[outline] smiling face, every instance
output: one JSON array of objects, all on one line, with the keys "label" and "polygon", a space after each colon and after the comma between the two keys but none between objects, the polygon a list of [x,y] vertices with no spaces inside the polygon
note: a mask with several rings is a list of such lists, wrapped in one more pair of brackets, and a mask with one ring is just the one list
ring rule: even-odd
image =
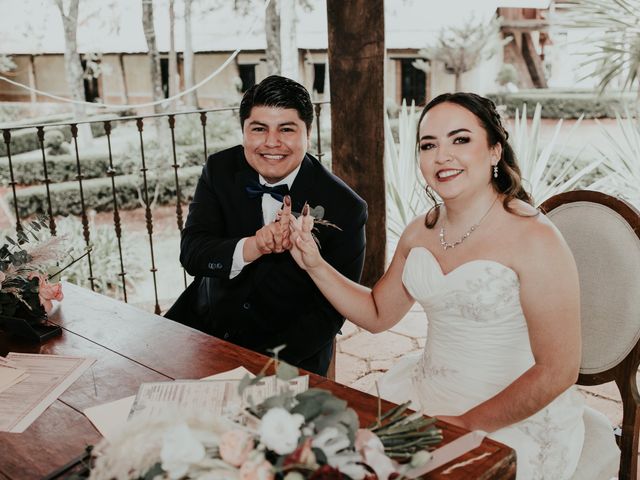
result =
[{"label": "smiling face", "polygon": [[256,106],[251,109],[249,117],[243,123],[243,144],[245,156],[249,164],[271,184],[278,182],[298,167],[302,161],[309,145],[309,133],[305,124],[295,109],[261,106]]},{"label": "smiling face", "polygon": [[492,188],[491,181],[492,166],[500,160],[501,150],[500,143],[492,147],[488,145],[487,135],[478,118],[467,109],[454,103],[445,102],[437,105],[427,112],[419,126],[419,147],[420,169],[427,183],[444,200],[456,198],[462,195],[474,196],[488,188]]}]

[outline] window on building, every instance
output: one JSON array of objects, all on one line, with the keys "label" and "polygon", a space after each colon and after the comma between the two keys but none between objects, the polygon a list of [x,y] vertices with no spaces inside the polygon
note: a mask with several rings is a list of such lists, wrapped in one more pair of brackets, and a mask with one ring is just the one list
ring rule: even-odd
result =
[{"label": "window on building", "polygon": [[412,63],[417,59],[413,58],[405,58],[399,59],[401,66],[401,100],[405,100],[407,104],[410,104],[413,100],[416,105],[422,105],[425,103],[426,95],[426,76],[425,72],[414,67]]},{"label": "window on building", "polygon": [[246,92],[250,88],[255,85],[256,81],[256,76],[255,72],[256,68],[256,64],[238,64],[239,75],[242,82],[242,93]]},{"label": "window on building", "polygon": [[[85,75],[83,79],[84,87],[84,91],[85,101],[90,102],[95,102],[101,99],[98,78],[95,76],[89,76]],[[85,59],[81,59],[81,65],[84,73],[92,73],[87,71],[87,62]]]},{"label": "window on building", "polygon": [[325,87],[326,63],[314,63],[314,74],[313,91],[315,91],[319,94],[323,94]]},{"label": "window on building", "polygon": [[169,98],[169,58],[160,58],[161,79],[164,98]]}]

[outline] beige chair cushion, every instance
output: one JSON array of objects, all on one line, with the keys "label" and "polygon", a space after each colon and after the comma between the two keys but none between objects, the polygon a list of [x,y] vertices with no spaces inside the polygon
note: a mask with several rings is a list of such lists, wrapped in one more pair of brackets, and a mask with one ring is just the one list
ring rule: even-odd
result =
[{"label": "beige chair cushion", "polygon": [[547,214],[565,238],[574,256],[578,267],[581,293],[581,309],[583,352],[581,373],[592,374],[605,371],[615,366],[628,355],[640,337],[640,247],[640,239],[627,222],[617,213],[606,206],[590,202],[575,202],[562,205]]},{"label": "beige chair cushion", "polygon": [[585,438],[582,451],[577,468],[571,480],[605,480],[617,477],[620,459],[620,451],[616,445],[613,430],[608,419],[601,413],[586,406],[583,416],[585,427]]}]

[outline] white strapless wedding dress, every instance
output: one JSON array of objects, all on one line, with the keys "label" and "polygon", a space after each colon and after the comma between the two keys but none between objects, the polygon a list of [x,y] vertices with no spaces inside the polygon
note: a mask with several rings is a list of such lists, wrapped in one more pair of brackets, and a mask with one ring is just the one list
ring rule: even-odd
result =
[{"label": "white strapless wedding dress", "polygon": [[[403,283],[412,296],[424,307],[428,321],[428,330],[425,348],[420,356],[405,357],[382,377],[380,384],[381,396],[397,403],[412,400],[416,408],[431,416],[444,415],[459,415],[497,394],[534,364],[525,318],[520,304],[518,276],[513,270],[495,261],[477,260],[466,263],[445,275],[431,252],[422,246],[410,250],[403,273]],[[517,479],[549,479],[558,480],[571,478],[579,459],[584,439],[583,400],[573,386],[539,412],[523,421],[492,433],[488,436],[517,450]]]}]

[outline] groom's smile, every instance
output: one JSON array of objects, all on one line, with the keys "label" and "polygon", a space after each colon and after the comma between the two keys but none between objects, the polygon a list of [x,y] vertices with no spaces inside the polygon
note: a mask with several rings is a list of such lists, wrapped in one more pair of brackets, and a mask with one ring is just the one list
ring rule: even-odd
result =
[{"label": "groom's smile", "polygon": [[243,123],[243,144],[245,157],[250,166],[272,184],[284,178],[299,166],[307,151],[309,140],[309,133],[305,124],[295,109],[262,106],[252,107],[250,115]]}]

